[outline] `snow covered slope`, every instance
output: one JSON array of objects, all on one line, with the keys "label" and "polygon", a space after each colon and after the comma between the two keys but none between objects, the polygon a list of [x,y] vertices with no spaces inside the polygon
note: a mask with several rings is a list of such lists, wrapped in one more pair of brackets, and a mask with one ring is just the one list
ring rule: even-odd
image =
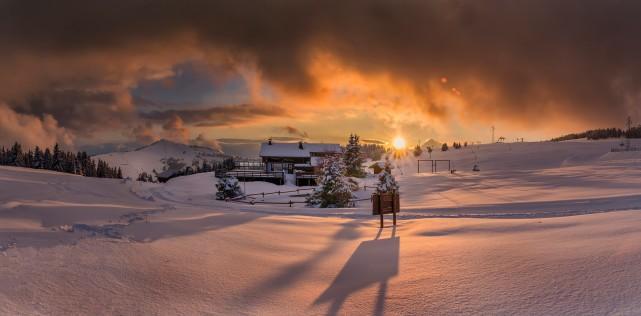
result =
[{"label": "snow covered slope", "polygon": [[[446,162],[438,162],[438,173],[432,175],[430,162],[421,163],[421,173],[417,173],[417,158],[410,155],[393,162],[396,167],[394,171],[401,188],[401,205],[406,211],[425,216],[541,216],[554,216],[627,209],[641,209],[641,152],[610,152],[611,148],[618,148],[621,140],[584,141],[516,143],[476,145],[457,150],[451,148],[448,152],[434,151],[430,158],[451,160],[452,168],[457,170],[455,174],[448,174]],[[472,172],[473,164],[478,164],[481,172]],[[641,146],[641,140],[633,140],[633,146]],[[424,153],[420,159],[429,159],[429,154]]]},{"label": "snow covered slope", "polygon": [[[379,229],[377,220],[365,206],[333,216],[334,210],[294,208],[275,205],[251,206],[212,200],[210,184],[212,174],[201,174],[173,179],[164,185],[109,179],[99,179],[24,168],[0,167],[0,315],[66,315],[70,314],[165,315],[258,315],[372,315],[640,315],[641,307],[641,211],[635,210],[569,217],[509,219],[477,218],[416,218],[403,209],[398,227]],[[591,186],[609,188],[614,197],[618,188],[640,188],[641,176],[619,178],[614,175],[635,170],[636,154],[626,153],[627,158],[595,154],[588,164],[537,170],[544,173],[580,167],[579,173],[591,173],[606,162],[604,172],[587,181]],[[527,177],[532,187],[551,194],[561,187],[565,193],[583,190],[580,178],[543,178],[532,177],[528,174],[505,173],[506,184],[490,188],[495,178],[484,173],[444,190],[472,188],[480,182],[488,193],[512,194],[522,189],[509,183]],[[413,175],[431,181],[423,185],[439,187],[446,174],[433,176]],[[475,194],[466,202],[472,210],[475,204],[482,204],[491,195]],[[404,192],[404,199],[421,197],[421,191]],[[143,189],[153,194],[143,200],[133,193]],[[577,209],[590,208],[590,203],[575,203]],[[256,183],[252,190],[273,189]],[[409,169],[403,174],[399,178],[412,177]],[[546,203],[533,203],[543,210]],[[519,208],[518,201],[508,202]]]},{"label": "snow covered slope", "polygon": [[181,144],[165,140],[161,140],[133,151],[125,152],[117,152],[95,156],[94,158],[105,160],[110,166],[122,168],[123,177],[130,177],[134,179],[142,172],[152,173],[153,169],[159,173],[165,170],[176,170],[196,164],[200,164],[204,161],[222,161],[226,156],[221,152],[207,147],[193,146]]}]

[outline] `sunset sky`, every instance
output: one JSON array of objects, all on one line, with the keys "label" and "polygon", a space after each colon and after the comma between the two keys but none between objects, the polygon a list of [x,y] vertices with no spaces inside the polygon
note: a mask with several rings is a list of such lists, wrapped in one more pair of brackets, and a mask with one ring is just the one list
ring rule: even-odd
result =
[{"label": "sunset sky", "polygon": [[589,128],[622,126],[629,114],[635,123],[641,119],[641,41],[639,37],[641,1],[544,1],[540,0],[436,1],[166,1],[162,0],[90,1],[40,1],[0,0],[0,144],[19,140],[28,145],[50,145],[58,141],[71,149],[106,144],[145,144],[161,138],[202,145],[279,137],[344,143],[350,131],[358,133],[365,140],[390,142],[396,135],[404,135],[409,145],[432,138],[444,141],[490,141],[492,124],[500,137],[540,140]]}]

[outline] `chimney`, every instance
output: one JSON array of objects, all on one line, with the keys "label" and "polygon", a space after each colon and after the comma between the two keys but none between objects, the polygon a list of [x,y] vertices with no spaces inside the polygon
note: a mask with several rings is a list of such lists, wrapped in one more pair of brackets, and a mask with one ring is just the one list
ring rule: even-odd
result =
[{"label": "chimney", "polygon": [[272,145],[272,138],[269,138],[268,141],[268,145]]},{"label": "chimney", "polygon": [[299,147],[298,145],[299,149],[303,150],[301,149],[305,149],[303,147],[303,142],[301,141],[299,141]]}]

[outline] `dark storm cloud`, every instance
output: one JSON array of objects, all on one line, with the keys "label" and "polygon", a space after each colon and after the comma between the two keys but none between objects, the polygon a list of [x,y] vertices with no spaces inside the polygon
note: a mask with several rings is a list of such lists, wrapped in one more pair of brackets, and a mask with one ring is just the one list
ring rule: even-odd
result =
[{"label": "dark storm cloud", "polygon": [[[264,78],[290,91],[309,94],[316,89],[317,82],[307,69],[316,50],[329,52],[345,65],[364,74],[387,74],[411,83],[425,98],[423,110],[434,115],[446,114],[447,105],[435,104],[427,84],[445,77],[444,89],[460,94],[467,104],[464,113],[469,117],[498,117],[518,119],[523,122],[545,120],[547,115],[563,115],[575,119],[602,124],[616,124],[629,113],[638,111],[641,91],[641,43],[637,34],[641,26],[641,1],[601,1],[587,0],[545,1],[540,0],[436,1],[187,1],[139,0],[117,1],[0,1],[0,54],[11,56],[0,61],[0,67],[27,51],[43,58],[53,56],[72,57],[95,52],[114,56],[113,61],[106,57],[97,67],[105,72],[113,71],[115,60],[127,59],[128,54],[148,50],[170,53],[183,45],[204,51],[211,49],[227,52],[233,63],[254,62]],[[244,119],[234,110],[208,109],[152,112],[142,116],[154,120],[177,114],[187,124],[219,125]],[[1,73],[0,85],[11,80],[11,74]],[[72,78],[67,76],[60,80],[82,79],[82,73]],[[59,112],[51,107],[39,107],[44,111]],[[97,71],[87,78],[99,77],[101,71]],[[30,76],[39,76],[37,70],[31,70]],[[75,63],[70,57],[60,62]],[[180,59],[185,55],[165,57]]]},{"label": "dark storm cloud", "polygon": [[238,105],[220,106],[201,109],[171,110],[145,112],[139,114],[140,117],[154,121],[160,121],[160,122],[172,120],[179,117],[184,123],[191,124],[198,126],[223,126],[249,122],[262,117],[279,116],[287,116],[287,112],[284,108],[276,106],[263,106],[248,104],[242,104]]},{"label": "dark storm cloud", "polygon": [[131,113],[118,104],[122,102],[113,91],[75,90],[51,90],[27,96],[22,100],[12,104],[15,110],[19,113],[42,117],[49,115],[53,116],[58,122],[62,126],[76,132],[91,132],[97,130],[108,128],[121,127],[122,119],[128,119]]}]

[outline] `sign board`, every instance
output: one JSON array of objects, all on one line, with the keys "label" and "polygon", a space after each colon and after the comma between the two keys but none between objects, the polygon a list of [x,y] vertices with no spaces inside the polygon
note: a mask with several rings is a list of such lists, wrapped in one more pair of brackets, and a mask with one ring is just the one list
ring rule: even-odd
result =
[{"label": "sign board", "polygon": [[372,195],[372,215],[380,215],[385,214],[396,213],[400,212],[400,201],[399,194],[395,192],[396,193],[376,193]]}]

